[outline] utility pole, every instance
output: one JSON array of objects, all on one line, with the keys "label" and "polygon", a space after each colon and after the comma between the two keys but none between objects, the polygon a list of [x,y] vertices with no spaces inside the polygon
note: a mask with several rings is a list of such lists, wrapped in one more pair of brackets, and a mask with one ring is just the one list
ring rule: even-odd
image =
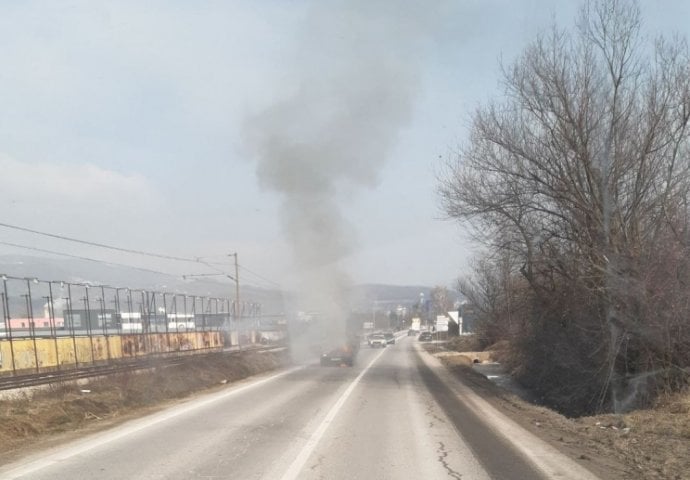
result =
[{"label": "utility pole", "polygon": [[235,277],[236,293],[235,291],[236,303],[236,316],[239,318],[241,312],[240,307],[240,285],[239,281],[238,258],[238,254],[233,252],[232,256],[234,257]]},{"label": "utility pole", "polygon": [[[195,277],[200,277],[221,276],[226,277],[235,282],[235,306],[233,314],[236,322],[237,322],[237,338],[239,350],[241,351],[240,328],[241,313],[240,300],[239,266],[238,263],[238,256],[237,252],[227,255],[234,258],[235,277],[225,272],[217,271],[220,273],[213,273],[191,274],[183,275],[182,278],[185,279]],[[230,302],[231,294],[228,298],[228,302]],[[231,314],[229,310],[227,314]],[[186,313],[186,306],[185,308],[185,315]]]},{"label": "utility pole", "polygon": [[238,256],[237,252],[230,255],[234,257],[235,277],[235,317],[237,323],[238,339],[238,345],[240,352],[242,347],[241,344],[241,333],[240,329],[241,321],[240,292],[239,274],[238,263]]}]

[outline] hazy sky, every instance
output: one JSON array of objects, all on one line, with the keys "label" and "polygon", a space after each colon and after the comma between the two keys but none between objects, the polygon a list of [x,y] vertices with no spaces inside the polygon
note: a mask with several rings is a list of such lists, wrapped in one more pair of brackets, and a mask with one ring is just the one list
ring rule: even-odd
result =
[{"label": "hazy sky", "polygon": [[[509,62],[538,33],[554,20],[570,26],[579,2],[535,0],[467,0],[426,2],[298,1],[100,1],[0,2],[0,222],[134,248],[187,256],[218,256],[237,251],[242,264],[280,283],[289,283],[294,266],[292,253],[284,233],[284,197],[257,177],[258,155],[247,137],[247,123],[291,99],[304,84],[304,73],[333,93],[350,87],[352,63],[358,59],[356,37],[348,35],[347,22],[367,21],[365,39],[373,37],[384,64],[405,65],[405,104],[381,139],[384,148],[365,148],[354,161],[377,163],[366,182],[335,182],[337,211],[354,243],[341,263],[355,281],[403,284],[450,284],[462,271],[473,252],[456,223],[442,221],[435,192],[435,175],[441,160],[466,139],[470,114],[479,103],[498,94],[499,59]],[[690,4],[684,0],[641,1],[647,33],[690,33]],[[179,272],[191,268],[95,250],[0,229],[0,240]],[[289,110],[296,126],[312,128],[321,113],[309,103],[304,110]],[[366,128],[351,130],[372,143],[380,131]],[[26,252],[0,245],[0,254]],[[395,77],[386,80],[398,89]],[[261,278],[247,280],[261,286]],[[414,35],[414,45],[403,42]],[[362,11],[370,3],[378,7]]]}]

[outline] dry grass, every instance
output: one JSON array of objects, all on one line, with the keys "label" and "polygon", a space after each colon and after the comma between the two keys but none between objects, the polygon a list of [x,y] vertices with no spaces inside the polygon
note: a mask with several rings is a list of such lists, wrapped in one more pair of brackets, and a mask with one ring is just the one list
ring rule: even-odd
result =
[{"label": "dry grass", "polygon": [[497,353],[490,348],[482,349],[480,340],[474,334],[452,337],[447,342],[439,343],[424,343],[423,348],[438,357],[443,357],[443,362],[451,366],[460,365],[470,365],[476,361],[480,362],[495,361],[494,355]]},{"label": "dry grass", "polygon": [[477,336],[472,334],[473,335],[464,335],[455,337],[451,337],[447,343],[446,342],[446,347],[448,350],[452,350],[460,352],[470,352],[479,351],[483,350],[480,340]]},{"label": "dry grass", "polygon": [[635,411],[620,415],[602,415],[577,419],[578,423],[590,426],[595,425],[600,430],[599,435],[604,431],[607,435],[607,440],[620,456],[644,474],[641,478],[658,479],[690,479],[690,391],[661,399],[655,408]]},{"label": "dry grass", "polygon": [[466,355],[458,354],[450,355],[443,356],[442,360],[444,364],[451,367],[458,366],[472,366],[472,359]]}]

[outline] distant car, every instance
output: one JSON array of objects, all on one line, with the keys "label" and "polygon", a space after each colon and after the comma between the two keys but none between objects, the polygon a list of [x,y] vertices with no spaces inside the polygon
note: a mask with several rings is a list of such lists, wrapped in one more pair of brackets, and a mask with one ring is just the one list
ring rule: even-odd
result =
[{"label": "distant car", "polygon": [[392,334],[394,333],[385,333],[384,335],[387,344],[395,344],[395,336]]},{"label": "distant car", "polygon": [[334,349],[322,354],[320,360],[321,366],[338,366],[342,365],[353,366],[355,359],[356,351],[349,344]]},{"label": "distant car", "polygon": [[418,333],[417,331],[413,329],[409,329],[407,335],[410,336],[414,336]]},{"label": "distant car", "polygon": [[373,348],[378,347],[386,347],[387,343],[386,337],[382,334],[375,334],[370,336],[369,342],[369,346]]},{"label": "distant car", "polygon": [[423,332],[419,335],[418,340],[421,341],[430,341],[434,338],[433,337],[431,332]]}]

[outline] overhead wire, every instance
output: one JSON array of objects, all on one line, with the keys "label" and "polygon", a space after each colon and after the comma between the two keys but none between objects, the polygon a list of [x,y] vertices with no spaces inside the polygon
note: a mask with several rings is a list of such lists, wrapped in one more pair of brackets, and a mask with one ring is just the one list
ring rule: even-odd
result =
[{"label": "overhead wire", "polygon": [[63,235],[45,232],[0,222],[0,227],[3,227],[16,230],[66,241],[102,248],[123,252],[158,258],[170,260],[206,264],[199,258],[188,258],[133,249],[124,248],[97,242],[83,240]]},{"label": "overhead wire", "polygon": [[[168,273],[162,271],[144,268],[121,263],[102,260],[89,257],[65,253],[52,250],[29,246],[17,244],[10,242],[0,241],[0,245],[2,245],[44,253],[45,253],[92,262],[112,266],[116,266],[144,272],[156,274],[178,279],[180,275]],[[212,280],[198,279],[194,282],[218,286],[220,283]]]},{"label": "overhead wire", "polygon": [[64,235],[46,232],[6,223],[0,221],[0,227],[16,230],[57,239],[70,242],[127,253],[169,260],[191,263],[201,264],[219,273],[227,275],[228,273],[213,266],[214,262],[208,262],[201,259],[205,257],[190,258],[152,252],[142,250],[125,248],[107,244],[80,239]]},{"label": "overhead wire", "polygon": [[[191,263],[202,264],[220,275],[227,276],[234,281],[234,276],[216,266],[232,266],[232,263],[206,261],[205,258],[222,257],[222,255],[195,257],[183,257],[135,249],[120,247],[103,243],[79,239],[74,237],[42,231],[16,225],[0,222],[0,227],[6,228],[65,241],[121,252],[168,260]],[[115,262],[107,261],[40,248],[21,245],[9,242],[0,242],[3,245],[73,258],[93,262],[124,267],[146,272],[167,275],[173,277],[178,276],[164,272]],[[269,279],[243,266],[238,264],[237,267],[272,286],[281,287],[279,283]]]},{"label": "overhead wire", "polygon": [[238,267],[243,270],[243,271],[252,275],[259,279],[260,279],[269,284],[280,288],[281,286],[280,284],[261,275],[247,268],[240,264],[238,264]]},{"label": "overhead wire", "polygon": [[8,246],[23,249],[56,255],[93,262],[107,265],[124,267],[145,272],[159,274],[174,277],[178,277],[180,276],[160,271],[141,267],[137,267],[130,265],[108,261],[77,255],[40,248],[17,244],[9,242],[0,241],[0,245]]}]

